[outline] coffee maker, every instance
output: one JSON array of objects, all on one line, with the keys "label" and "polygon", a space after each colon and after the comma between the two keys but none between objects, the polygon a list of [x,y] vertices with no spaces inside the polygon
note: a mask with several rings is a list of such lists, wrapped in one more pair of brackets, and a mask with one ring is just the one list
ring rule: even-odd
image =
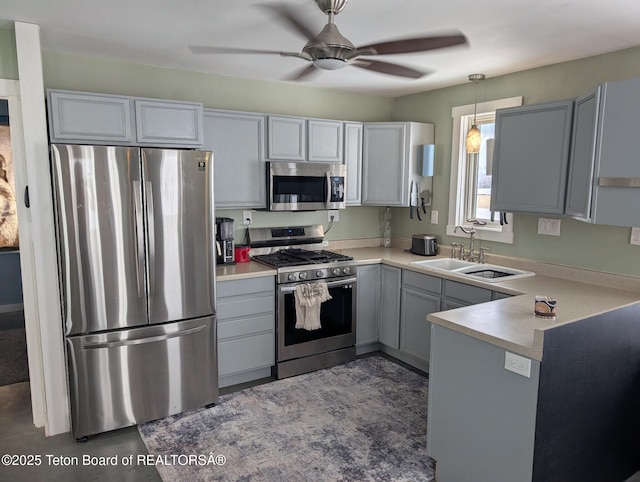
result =
[{"label": "coffee maker", "polygon": [[233,225],[234,221],[232,218],[220,217],[216,217],[216,239],[217,265],[232,264],[235,262],[234,255],[234,232]]}]

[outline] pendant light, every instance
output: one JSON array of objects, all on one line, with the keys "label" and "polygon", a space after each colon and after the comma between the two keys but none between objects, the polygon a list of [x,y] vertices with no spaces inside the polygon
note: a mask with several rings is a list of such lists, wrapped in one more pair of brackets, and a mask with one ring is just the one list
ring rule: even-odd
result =
[{"label": "pendant light", "polygon": [[477,104],[477,92],[478,82],[485,79],[485,74],[473,74],[469,76],[469,80],[475,82],[474,116],[472,126],[467,135],[465,144],[467,153],[472,154],[479,153],[481,144],[481,134],[476,124]]}]

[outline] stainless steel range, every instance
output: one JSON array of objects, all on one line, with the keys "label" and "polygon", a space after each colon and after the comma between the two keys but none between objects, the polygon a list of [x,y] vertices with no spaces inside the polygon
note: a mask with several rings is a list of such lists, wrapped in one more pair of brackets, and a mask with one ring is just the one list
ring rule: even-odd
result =
[{"label": "stainless steel range", "polygon": [[[277,319],[276,378],[283,378],[355,360],[355,336],[357,268],[355,260],[351,257],[322,249],[324,234],[322,225],[276,228],[249,228],[249,236],[254,260],[277,269],[276,315]],[[301,318],[313,316],[313,312],[301,310],[301,293],[310,291],[318,294],[325,288],[330,298],[320,302],[316,299],[316,308],[319,312],[319,326],[308,326],[301,322]]]}]

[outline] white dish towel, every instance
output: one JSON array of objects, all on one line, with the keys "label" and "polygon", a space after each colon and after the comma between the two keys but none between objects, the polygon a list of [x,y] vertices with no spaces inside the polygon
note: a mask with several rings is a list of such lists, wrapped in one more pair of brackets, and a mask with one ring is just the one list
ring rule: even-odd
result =
[{"label": "white dish towel", "polygon": [[316,330],[321,328],[320,314],[322,302],[332,299],[329,293],[326,282],[316,282],[297,285],[295,293],[296,322],[295,329]]}]

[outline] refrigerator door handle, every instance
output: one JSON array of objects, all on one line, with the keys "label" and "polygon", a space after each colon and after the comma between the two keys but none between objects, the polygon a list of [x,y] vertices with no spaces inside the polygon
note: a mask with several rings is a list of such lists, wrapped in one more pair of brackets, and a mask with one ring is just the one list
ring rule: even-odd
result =
[{"label": "refrigerator door handle", "polygon": [[154,336],[110,341],[100,342],[87,342],[82,345],[82,349],[91,349],[112,348],[116,347],[129,346],[162,341],[195,333],[203,330],[206,328],[206,324],[188,329]]},{"label": "refrigerator door handle", "polygon": [[144,247],[143,232],[142,209],[142,194],[140,181],[132,181],[133,185],[134,205],[135,234],[136,252],[136,273],[137,283],[138,299],[144,296],[143,276],[144,270]]},{"label": "refrigerator door handle", "polygon": [[146,207],[149,248],[148,246],[149,260],[149,292],[150,296],[155,295],[156,280],[155,278],[156,274],[155,255],[155,230],[154,209],[153,198],[152,183],[148,181],[144,184],[146,184],[145,194],[146,198]]}]

